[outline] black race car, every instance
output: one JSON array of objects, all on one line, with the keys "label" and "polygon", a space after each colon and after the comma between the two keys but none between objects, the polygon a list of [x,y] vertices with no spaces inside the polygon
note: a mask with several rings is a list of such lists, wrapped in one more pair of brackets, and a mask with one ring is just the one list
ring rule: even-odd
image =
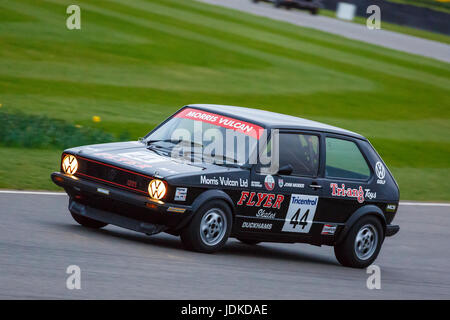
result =
[{"label": "black race car", "polygon": [[210,253],[222,248],[229,237],[234,237],[247,244],[263,242],[305,243],[334,246],[336,257],[342,265],[354,267],[366,267],[375,260],[386,236],[391,236],[399,232],[399,226],[392,224],[399,202],[398,185],[382,160],[367,139],[356,133],[305,119],[260,110],[229,106],[211,105],[189,105],[182,108],[139,141],[102,144],[72,148],[64,151],[61,160],[61,170],[50,175],[54,183],[64,188],[69,196],[69,211],[78,223],[86,227],[100,228],[110,224],[149,234],[164,232],[180,236],[185,247],[192,250]]},{"label": "black race car", "polygon": [[295,8],[306,10],[309,10],[311,14],[318,14],[319,10],[319,9],[323,7],[322,2],[319,0],[252,0],[252,2],[256,3],[262,1],[269,2],[273,2],[274,6],[278,8],[283,6],[288,9]]}]

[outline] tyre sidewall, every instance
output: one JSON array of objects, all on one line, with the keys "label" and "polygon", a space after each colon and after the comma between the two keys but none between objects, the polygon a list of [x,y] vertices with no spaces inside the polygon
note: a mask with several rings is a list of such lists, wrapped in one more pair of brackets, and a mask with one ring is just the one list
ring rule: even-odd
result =
[{"label": "tyre sidewall", "polygon": [[[181,236],[183,241],[189,249],[194,249],[192,250],[208,253],[214,252],[222,248],[225,244],[231,232],[232,226],[232,216],[230,207],[222,200],[212,200],[200,207],[195,214],[188,227],[182,232]],[[213,208],[217,208],[224,212],[227,221],[226,222],[227,226],[223,237],[221,241],[214,245],[209,245],[205,243],[201,237],[200,232],[200,226],[202,219],[207,212]]]},{"label": "tyre sidewall", "polygon": [[[360,219],[353,225],[341,246],[340,251],[345,250],[345,261],[339,261],[347,266],[359,268],[364,268],[370,265],[374,262],[378,255],[381,249],[384,239],[384,233],[381,222],[380,223],[379,219],[373,216],[365,216]],[[371,225],[376,229],[378,233],[378,237],[377,246],[374,252],[371,257],[365,260],[361,260],[357,255],[355,249],[355,239],[358,233],[362,227],[369,224]]]}]

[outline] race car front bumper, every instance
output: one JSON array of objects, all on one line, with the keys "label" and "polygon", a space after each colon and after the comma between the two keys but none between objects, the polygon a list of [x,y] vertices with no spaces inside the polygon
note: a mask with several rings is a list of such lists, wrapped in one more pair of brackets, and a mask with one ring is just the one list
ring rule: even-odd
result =
[{"label": "race car front bumper", "polygon": [[189,221],[192,214],[192,210],[191,206],[167,203],[162,201],[154,200],[147,196],[136,194],[129,191],[103,184],[69,175],[58,172],[53,172],[51,176],[52,181],[57,185],[64,188],[67,193],[70,197],[69,206],[69,210],[74,213],[91,218],[95,220],[137,231],[151,234],[167,230],[177,230],[183,228]]}]

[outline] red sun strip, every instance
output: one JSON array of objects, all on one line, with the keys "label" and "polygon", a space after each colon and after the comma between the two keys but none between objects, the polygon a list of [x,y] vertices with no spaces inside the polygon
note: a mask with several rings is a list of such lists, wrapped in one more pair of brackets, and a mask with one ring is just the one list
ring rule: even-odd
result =
[{"label": "red sun strip", "polygon": [[174,117],[194,120],[212,124],[248,135],[259,140],[261,136],[264,129],[263,127],[247,122],[225,116],[191,108],[186,108],[181,111],[177,114]]}]

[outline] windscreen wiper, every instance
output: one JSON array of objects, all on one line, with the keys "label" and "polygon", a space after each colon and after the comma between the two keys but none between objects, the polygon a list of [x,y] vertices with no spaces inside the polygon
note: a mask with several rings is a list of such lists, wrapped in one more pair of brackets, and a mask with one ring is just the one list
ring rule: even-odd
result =
[{"label": "windscreen wiper", "polygon": [[160,139],[158,140],[149,140],[146,142],[148,146],[149,145],[159,142],[168,142],[173,144],[186,143],[192,145],[190,146],[195,146],[202,147],[203,149],[203,144],[197,142],[181,139]]}]

